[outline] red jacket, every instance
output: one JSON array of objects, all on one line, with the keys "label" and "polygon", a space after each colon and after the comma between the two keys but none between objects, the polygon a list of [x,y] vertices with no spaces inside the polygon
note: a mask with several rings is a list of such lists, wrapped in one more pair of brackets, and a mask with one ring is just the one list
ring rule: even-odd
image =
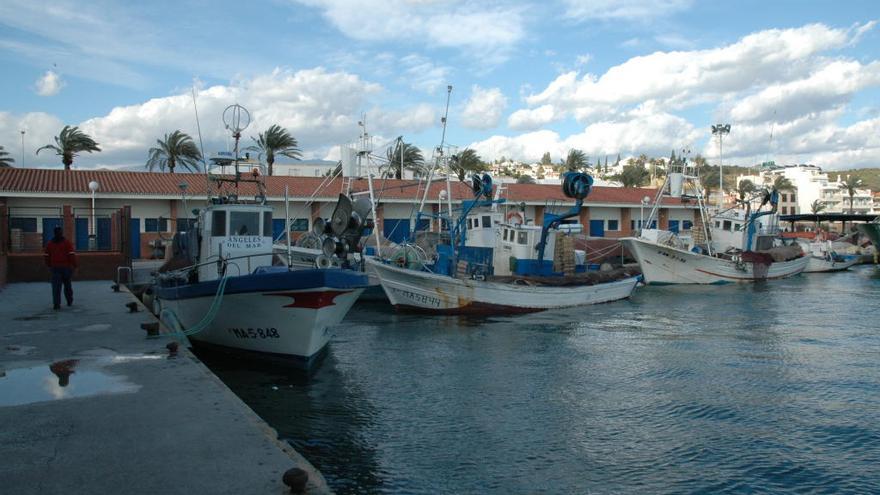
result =
[{"label": "red jacket", "polygon": [[57,267],[62,268],[75,268],[77,264],[73,245],[66,239],[62,239],[59,243],[52,239],[46,244],[44,257],[47,265],[51,268]]}]

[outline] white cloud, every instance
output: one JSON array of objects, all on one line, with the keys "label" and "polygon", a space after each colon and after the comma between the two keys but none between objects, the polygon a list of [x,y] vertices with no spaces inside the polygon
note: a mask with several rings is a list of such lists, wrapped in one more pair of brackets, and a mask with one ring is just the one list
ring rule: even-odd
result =
[{"label": "white cloud", "polygon": [[742,99],[733,106],[730,112],[730,118],[737,122],[775,121],[788,122],[800,116],[823,111],[848,102],[853,94],[867,87],[880,85],[880,62],[876,61],[865,65],[855,61],[833,61],[803,79],[768,86],[757,93]]},{"label": "white cloud", "polygon": [[502,4],[497,2],[487,3],[458,0],[442,2],[435,0],[408,1],[404,0],[293,0],[294,2],[320,9],[327,20],[348,37],[364,41],[394,41],[423,44],[428,46],[460,49],[481,59],[485,63],[497,63],[506,59],[510,48],[525,37],[523,8],[512,3]]},{"label": "white cloud", "polygon": [[489,129],[497,126],[507,105],[507,99],[499,88],[482,88],[475,84],[472,88],[471,95],[465,103],[461,116],[462,124],[466,127],[474,129]]},{"label": "white cloud", "polygon": [[579,21],[590,20],[616,21],[627,20],[644,20],[668,15],[689,8],[693,0],[564,0],[563,2],[566,7],[565,17]]},{"label": "white cloud", "polygon": [[426,57],[415,54],[411,54],[401,58],[400,62],[404,68],[403,79],[405,84],[408,84],[411,88],[433,94],[439,89],[446,86],[449,79],[450,68],[444,66],[438,65]]},{"label": "white cloud", "polygon": [[43,96],[53,96],[59,93],[60,91],[65,85],[64,81],[62,81],[59,74],[49,69],[45,74],[38,79],[35,84],[35,90],[38,95]]},{"label": "white cloud", "polygon": [[[251,136],[255,136],[273,124],[279,124],[297,138],[306,158],[324,157],[332,146],[352,141],[359,133],[357,122],[364,111],[369,109],[370,132],[375,135],[394,135],[422,130],[437,125],[436,108],[425,104],[396,109],[386,109],[375,106],[370,100],[383,92],[382,86],[345,72],[332,72],[319,68],[296,71],[277,69],[273,72],[242,80],[230,85],[216,85],[201,89],[198,94],[198,107],[206,154],[227,149],[231,144],[228,131],[224,129],[221,116],[227,106],[237,102],[250,111],[252,122],[243,133],[242,146],[252,145]],[[81,123],[64,122],[52,115],[37,113],[21,115],[0,112],[0,143],[15,143],[20,141],[19,129],[26,128],[26,153],[32,156],[35,148],[51,142],[65,124],[77,125],[99,143],[103,151],[95,154],[84,154],[76,158],[75,166],[82,169],[103,166],[142,168],[149,148],[166,133],[179,129],[198,139],[192,95],[187,90],[175,95],[151,99],[139,104],[115,107],[108,114],[91,118]],[[57,164],[55,157],[45,152],[28,160],[28,166],[53,166]]]},{"label": "white cloud", "polygon": [[541,92],[527,97],[526,101],[529,106],[552,104],[557,112],[567,111],[573,114],[590,115],[589,108],[599,105],[620,108],[653,100],[664,108],[678,109],[715,100],[726,95],[769,84],[794,80],[807,74],[823,60],[816,54],[848,45],[852,39],[851,30],[832,29],[819,23],[795,29],[763,31],[746,36],[736,43],[719,48],[690,51],[660,52],[632,58],[622,64],[613,67],[600,76],[587,73],[580,78],[577,72],[562,73]]},{"label": "white cloud", "polygon": [[596,122],[586,127],[583,131],[564,138],[555,132],[546,130],[526,133],[511,137],[496,136],[471,144],[470,147],[478,150],[482,156],[505,156],[525,160],[537,160],[547,151],[555,160],[565,155],[569,149],[578,148],[593,158],[597,157],[645,153],[657,156],[666,156],[671,149],[687,146],[699,139],[701,133],[684,119],[667,113],[652,113],[648,110],[641,109],[622,116],[619,120]]},{"label": "white cloud", "polygon": [[508,126],[515,130],[527,130],[536,129],[560,118],[552,105],[547,104],[533,109],[521,109],[514,112],[508,117]]}]

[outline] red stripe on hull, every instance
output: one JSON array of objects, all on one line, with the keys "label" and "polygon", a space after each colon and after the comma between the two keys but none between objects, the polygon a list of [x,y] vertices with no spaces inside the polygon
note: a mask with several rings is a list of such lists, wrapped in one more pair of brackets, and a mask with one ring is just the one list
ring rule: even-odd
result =
[{"label": "red stripe on hull", "polygon": [[344,291],[330,290],[332,291],[308,292],[288,292],[268,293],[262,294],[265,296],[273,296],[290,297],[293,301],[282,307],[289,308],[303,308],[318,309],[335,304],[334,299],[338,296],[352,291]]},{"label": "red stripe on hull", "polygon": [[399,304],[394,305],[395,309],[402,312],[406,312],[426,314],[451,315],[497,315],[520,314],[532,313],[544,311],[547,308],[529,308],[509,306],[486,303],[472,303],[466,306],[456,308],[436,309]]},{"label": "red stripe on hull", "polygon": [[783,275],[774,277],[754,278],[756,277],[735,277],[718,274],[697,268],[695,270],[705,274],[722,278],[733,280],[746,280],[750,281],[773,280],[785,278],[792,274]]}]

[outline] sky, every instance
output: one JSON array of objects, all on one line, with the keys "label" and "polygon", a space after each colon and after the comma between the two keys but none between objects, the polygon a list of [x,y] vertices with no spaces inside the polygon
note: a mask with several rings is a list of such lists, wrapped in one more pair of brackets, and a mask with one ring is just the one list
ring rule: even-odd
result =
[{"label": "sky", "polygon": [[363,119],[378,151],[399,136],[423,149],[428,157],[441,140],[448,85],[452,86],[445,143],[459,149],[472,148],[486,161],[503,157],[535,162],[547,151],[557,161],[575,147],[595,161],[635,155],[664,156],[686,150],[718,163],[720,150],[710,125],[731,124],[723,143],[723,163],[749,166],[765,161],[815,164],[829,170],[880,166],[880,2],[855,1],[539,0],[255,0],[246,3],[221,0],[158,0],[149,2],[4,0],[0,4],[0,143],[20,166],[61,167],[59,156],[34,150],[53,141],[64,125],[75,125],[94,138],[104,151],[76,157],[74,168],[142,169],[156,140],[178,129],[198,139],[200,126],[206,154],[228,149],[231,140],[222,120],[223,109],[237,102],[249,110],[252,118],[242,145],[274,123],[289,129],[308,159],[338,159],[338,145],[356,141]]}]

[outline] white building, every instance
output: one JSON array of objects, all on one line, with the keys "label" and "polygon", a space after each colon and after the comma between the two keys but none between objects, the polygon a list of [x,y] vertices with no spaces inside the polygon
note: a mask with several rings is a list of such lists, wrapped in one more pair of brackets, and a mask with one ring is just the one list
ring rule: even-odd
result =
[{"label": "white building", "polygon": [[[850,209],[849,197],[845,190],[840,189],[841,179],[845,180],[845,175],[840,174],[833,180],[819,166],[803,164],[800,165],[774,166],[760,170],[757,175],[745,175],[737,177],[736,184],[743,180],[750,180],[760,187],[772,184],[777,177],[781,176],[787,178],[795,188],[795,192],[787,191],[781,192],[780,214],[811,214],[813,201],[819,200],[826,206],[822,213],[849,213]],[[872,194],[870,189],[858,189],[853,199],[853,212],[865,214],[874,212]]]}]

